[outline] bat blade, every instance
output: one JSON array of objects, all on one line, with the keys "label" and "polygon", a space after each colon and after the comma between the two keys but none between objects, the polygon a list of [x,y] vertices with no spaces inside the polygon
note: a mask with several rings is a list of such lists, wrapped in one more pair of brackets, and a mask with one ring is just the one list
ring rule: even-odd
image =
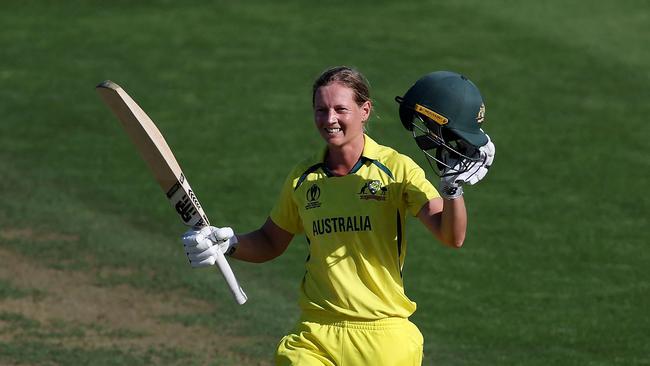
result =
[{"label": "bat blade", "polygon": [[186,226],[207,226],[209,222],[199,202],[191,188],[171,150],[163,136],[151,119],[127,93],[118,85],[110,81],[106,81],[97,86],[97,90],[104,101],[119,119],[122,125],[141,155],[160,186],[166,194],[172,206],[177,212]]},{"label": "bat blade", "polygon": [[[99,84],[96,89],[104,101],[120,121],[122,125],[151,171],[173,207],[185,225],[193,227],[209,226],[209,220],[188,182],[170,148],[162,134],[151,119],[127,93],[118,84],[108,80]],[[236,301],[240,304],[246,303],[247,298],[237,281],[225,257],[219,252],[216,259],[216,263],[230,288]]]}]

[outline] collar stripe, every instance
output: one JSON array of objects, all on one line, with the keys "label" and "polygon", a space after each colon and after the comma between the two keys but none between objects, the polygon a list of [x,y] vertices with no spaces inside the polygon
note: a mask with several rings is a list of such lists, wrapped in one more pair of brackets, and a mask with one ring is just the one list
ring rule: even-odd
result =
[{"label": "collar stripe", "polygon": [[[390,169],[383,164],[377,160],[372,159],[362,156],[360,158],[350,171],[349,170],[348,175],[357,173],[360,168],[367,162],[369,162],[373,164],[386,174],[394,181],[394,177]],[[308,168],[300,177],[294,188],[294,191],[298,189],[302,185],[306,179],[308,175],[314,172],[319,169],[323,171],[327,177],[331,177],[335,175],[328,169],[324,163],[317,163]]]},{"label": "collar stripe", "polygon": [[390,169],[383,164],[377,160],[369,160],[376,166],[385,173],[392,179],[394,180],[395,179]]},{"label": "collar stripe", "polygon": [[313,173],[314,172],[325,165],[321,164],[323,163],[317,163],[308,168],[300,177],[294,188],[294,191],[298,189],[303,183],[309,174]]}]

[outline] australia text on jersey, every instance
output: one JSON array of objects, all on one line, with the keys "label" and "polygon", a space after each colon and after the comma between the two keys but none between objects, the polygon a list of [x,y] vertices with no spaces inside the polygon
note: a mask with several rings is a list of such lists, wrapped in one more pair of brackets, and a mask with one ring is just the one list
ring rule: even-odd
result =
[{"label": "australia text on jersey", "polygon": [[366,215],[366,216],[331,217],[318,219],[314,221],[312,227],[314,236],[333,233],[344,232],[349,232],[372,231],[372,227],[370,217]]}]

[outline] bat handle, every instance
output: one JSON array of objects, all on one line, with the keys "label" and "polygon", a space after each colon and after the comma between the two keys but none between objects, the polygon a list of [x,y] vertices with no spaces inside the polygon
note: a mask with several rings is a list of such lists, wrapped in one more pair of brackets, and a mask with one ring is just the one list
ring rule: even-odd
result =
[{"label": "bat handle", "polygon": [[241,305],[247,301],[247,296],[242,289],[238,283],[236,278],[231,268],[224,255],[219,251],[218,251],[215,259],[215,263],[219,269],[232,293],[237,303]]}]

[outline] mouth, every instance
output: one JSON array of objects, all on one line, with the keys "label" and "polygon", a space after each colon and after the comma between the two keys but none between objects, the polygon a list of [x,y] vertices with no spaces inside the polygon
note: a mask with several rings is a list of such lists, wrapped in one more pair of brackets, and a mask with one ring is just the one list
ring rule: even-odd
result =
[{"label": "mouth", "polygon": [[342,130],[341,128],[324,128],[325,132],[330,135],[334,135],[343,131]]}]

